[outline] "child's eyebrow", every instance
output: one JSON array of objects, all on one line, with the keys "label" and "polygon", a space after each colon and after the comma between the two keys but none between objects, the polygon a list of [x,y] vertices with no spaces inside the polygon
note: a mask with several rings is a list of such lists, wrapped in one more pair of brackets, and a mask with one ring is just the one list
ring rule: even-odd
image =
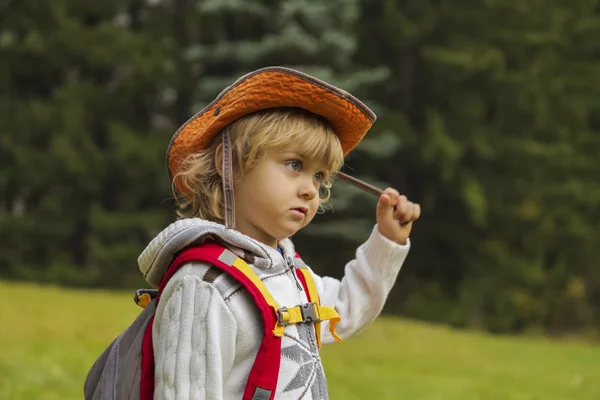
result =
[{"label": "child's eyebrow", "polygon": [[297,150],[283,150],[282,154],[287,157],[291,157],[298,158],[302,160],[311,160],[311,157],[305,153],[302,152]]}]

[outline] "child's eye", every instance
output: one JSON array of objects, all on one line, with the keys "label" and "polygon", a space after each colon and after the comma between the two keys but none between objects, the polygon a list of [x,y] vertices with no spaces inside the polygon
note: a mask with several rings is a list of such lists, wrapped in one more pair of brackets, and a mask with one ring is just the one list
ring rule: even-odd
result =
[{"label": "child's eye", "polygon": [[296,160],[294,160],[286,163],[286,167],[287,166],[294,171],[300,171],[302,166],[300,161]]},{"label": "child's eye", "polygon": [[316,182],[322,183],[324,181],[325,175],[323,172],[316,173],[314,178]]}]

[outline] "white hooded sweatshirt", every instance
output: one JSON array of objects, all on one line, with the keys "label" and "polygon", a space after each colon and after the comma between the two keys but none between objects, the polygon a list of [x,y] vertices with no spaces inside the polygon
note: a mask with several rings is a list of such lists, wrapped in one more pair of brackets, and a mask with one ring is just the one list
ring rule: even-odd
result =
[{"label": "white hooded sweatshirt", "polygon": [[[182,266],[166,285],[156,312],[153,328],[153,340],[155,363],[155,400],[241,399],[263,336],[263,323],[252,299],[240,285],[228,275],[205,263],[191,262]],[[283,255],[278,251],[234,230],[228,230],[222,225],[198,219],[185,219],[171,224],[154,239],[139,257],[139,266],[150,284],[157,286],[173,258],[175,253],[192,243],[201,243],[207,238],[217,239],[249,264],[280,305],[290,307],[308,302],[307,297],[293,270],[295,251],[291,240],[287,239],[278,242]],[[409,245],[399,245],[382,236],[376,225],[368,241],[358,248],[355,259],[346,264],[342,281],[329,277],[320,277],[312,271],[322,305],[334,307],[342,320],[336,325],[336,332],[345,340],[373,321],[381,311],[409,249]],[[296,399],[315,400],[328,398],[326,382],[316,340],[313,324],[287,325],[282,341],[281,362],[275,399]],[[321,323],[323,344],[335,342],[329,331],[329,323]]]}]

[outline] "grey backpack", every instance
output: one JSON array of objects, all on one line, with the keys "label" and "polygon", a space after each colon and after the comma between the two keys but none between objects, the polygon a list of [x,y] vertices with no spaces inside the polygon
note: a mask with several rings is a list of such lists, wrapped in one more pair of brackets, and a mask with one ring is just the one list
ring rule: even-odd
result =
[{"label": "grey backpack", "polygon": [[[154,357],[152,345],[152,324],[156,308],[165,285],[181,265],[189,261],[204,261],[227,273],[241,284],[252,298],[263,319],[263,339],[246,384],[243,400],[273,400],[276,391],[281,357],[281,339],[286,325],[297,323],[315,323],[315,331],[319,332],[317,324],[324,320],[339,321],[339,315],[332,307],[321,306],[312,277],[306,268],[298,267],[296,271],[300,280],[306,288],[309,303],[290,308],[280,307],[272,297],[262,282],[245,262],[222,245],[212,242],[183,250],[173,262],[162,279],[158,290],[137,290],[135,300],[144,309],[131,325],[109,345],[96,361],[89,372],[84,386],[85,400],[149,400],[153,398],[154,390]],[[334,331],[334,324],[330,323],[330,331],[340,341]]]},{"label": "grey backpack", "polygon": [[97,359],[88,373],[84,386],[85,400],[122,400],[124,394],[128,394],[127,400],[140,400],[140,385],[142,369],[141,365],[142,345],[146,330],[155,313],[155,297],[159,290],[141,290],[136,291],[135,300],[138,305],[142,305],[147,302],[143,310],[130,326],[115,339]]}]

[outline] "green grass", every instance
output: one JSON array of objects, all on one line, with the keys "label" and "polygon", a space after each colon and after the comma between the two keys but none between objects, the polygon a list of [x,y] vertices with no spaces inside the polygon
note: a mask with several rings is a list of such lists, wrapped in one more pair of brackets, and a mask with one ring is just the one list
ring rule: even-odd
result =
[{"label": "green grass", "polygon": [[[539,338],[496,337],[477,333],[456,331],[443,327],[390,318],[381,318],[358,336],[341,344],[327,346],[322,351],[332,399],[462,399],[513,399],[517,400],[552,399],[600,400],[600,347],[576,341],[562,342]],[[0,282],[0,399],[20,400],[25,399],[81,399],[84,379],[91,364],[104,348],[140,311],[132,302],[132,293],[95,291],[88,292],[49,287]]]}]

